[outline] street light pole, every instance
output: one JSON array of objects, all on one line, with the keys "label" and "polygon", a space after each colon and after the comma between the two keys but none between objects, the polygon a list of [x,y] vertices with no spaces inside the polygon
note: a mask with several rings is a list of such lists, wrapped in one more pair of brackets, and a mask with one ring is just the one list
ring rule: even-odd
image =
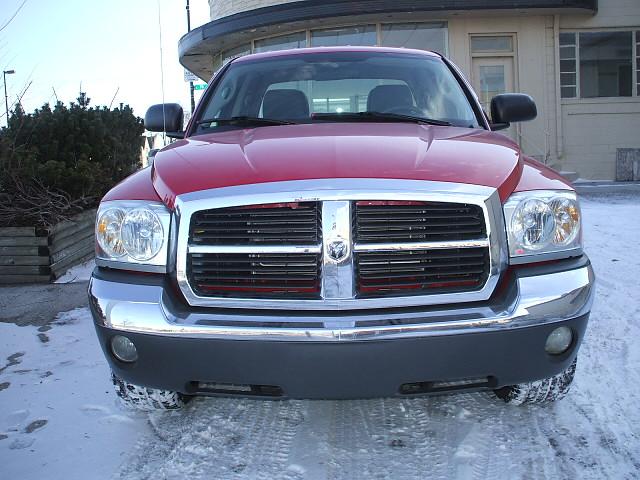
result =
[{"label": "street light pole", "polygon": [[[194,90],[194,86],[193,81],[190,81],[189,84],[190,90],[191,112],[193,114],[195,107]],[[187,25],[188,32],[192,31],[191,30],[190,13],[190,9],[189,0],[186,0]]]},{"label": "street light pole", "polygon": [[7,90],[6,79],[6,75],[14,74],[16,70],[4,70],[3,73],[4,92],[5,94],[5,103],[7,120],[7,127],[9,124],[9,112],[8,99]]}]

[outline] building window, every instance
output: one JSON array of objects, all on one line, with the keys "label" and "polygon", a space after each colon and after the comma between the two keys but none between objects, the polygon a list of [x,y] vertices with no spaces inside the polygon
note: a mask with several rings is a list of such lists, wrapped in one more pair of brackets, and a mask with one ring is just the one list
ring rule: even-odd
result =
[{"label": "building window", "polygon": [[[640,69],[637,58],[634,58],[634,49],[637,57],[637,32],[625,31],[612,31],[608,32],[576,32],[560,34],[560,70],[561,98],[629,97],[634,95],[634,80],[637,85],[638,72],[634,72],[634,59],[636,61],[635,70]],[[640,88],[636,86],[636,95],[640,94]]]},{"label": "building window", "polygon": [[447,22],[422,22],[420,23],[402,23],[355,25],[342,27],[302,31],[265,38],[253,41],[253,45],[245,44],[224,51],[213,59],[213,71],[218,70],[232,60],[247,54],[308,47],[339,46],[379,46],[401,47],[435,51],[448,55],[448,27]]},{"label": "building window", "polygon": [[230,61],[234,59],[251,53],[251,44],[245,44],[223,52],[221,65],[224,66]]},{"label": "building window", "polygon": [[307,36],[305,31],[254,41],[254,52],[256,53],[298,48],[303,48],[307,46]]},{"label": "building window", "polygon": [[577,50],[576,33],[560,33],[560,66],[561,98],[575,98],[577,95]]},{"label": "building window", "polygon": [[447,53],[447,26],[446,22],[435,22],[431,23],[415,23],[381,24],[381,46],[396,47],[401,47],[425,50],[430,50],[445,54]]},{"label": "building window", "polygon": [[501,35],[499,36],[475,36],[471,37],[471,49],[474,54],[483,53],[497,54],[495,53],[506,54],[513,53],[514,47],[513,36],[507,35]]},{"label": "building window", "polygon": [[311,31],[311,42],[313,47],[322,46],[375,46],[377,43],[376,25],[363,25],[361,26],[356,26],[337,28],[318,30]]},{"label": "building window", "polygon": [[599,32],[595,33],[579,33],[580,72],[580,96],[583,98],[632,96],[632,36],[631,32]]},{"label": "building window", "polygon": [[636,75],[636,95],[640,97],[640,31],[636,31],[635,34],[636,46],[635,53],[636,57],[635,59],[636,65],[635,63]]}]

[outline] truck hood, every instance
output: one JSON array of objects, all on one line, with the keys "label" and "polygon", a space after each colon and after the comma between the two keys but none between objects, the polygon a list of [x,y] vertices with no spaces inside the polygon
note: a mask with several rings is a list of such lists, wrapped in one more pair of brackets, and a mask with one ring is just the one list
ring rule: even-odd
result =
[{"label": "truck hood", "polygon": [[507,198],[518,183],[522,169],[519,147],[505,136],[484,130],[399,123],[326,123],[239,129],[191,137],[173,144],[157,154],[154,162],[153,181],[156,192],[170,208],[178,195],[195,191],[241,185],[294,180],[338,178],[370,178],[424,180],[473,184],[493,187],[499,190],[501,198]]}]

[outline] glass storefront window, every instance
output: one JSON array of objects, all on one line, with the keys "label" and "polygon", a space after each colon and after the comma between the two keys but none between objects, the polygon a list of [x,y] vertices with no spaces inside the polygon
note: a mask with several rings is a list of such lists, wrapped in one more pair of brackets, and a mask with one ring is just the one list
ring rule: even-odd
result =
[{"label": "glass storefront window", "polygon": [[377,40],[376,25],[362,25],[360,26],[354,26],[311,31],[311,42],[313,47],[324,46],[376,46]]},{"label": "glass storefront window", "polygon": [[606,97],[619,97],[632,96],[632,32],[610,31],[612,32],[580,32],[579,37],[580,89],[581,98]]},{"label": "glass storefront window", "polygon": [[245,44],[223,52],[222,57],[222,66],[226,65],[230,61],[234,59],[251,53],[251,44]]},{"label": "glass storefront window", "polygon": [[[301,31],[261,39],[253,41],[253,53],[257,53],[273,51],[308,47],[339,46],[384,46],[435,51],[447,55],[448,51],[448,24],[444,20],[434,22],[394,23],[355,25],[340,27]],[[224,51],[214,59],[214,70],[217,70],[235,58],[251,53],[252,45],[244,44],[237,47]],[[380,28],[380,36],[377,35]]]},{"label": "glass storefront window", "polygon": [[434,22],[432,23],[417,23],[383,24],[381,27],[381,45],[391,47],[401,47],[425,50],[432,50],[447,55],[447,26],[446,22]]},{"label": "glass storefront window", "polygon": [[254,41],[254,52],[256,53],[290,49],[299,48],[303,48],[307,46],[307,39],[306,32],[300,32]]}]

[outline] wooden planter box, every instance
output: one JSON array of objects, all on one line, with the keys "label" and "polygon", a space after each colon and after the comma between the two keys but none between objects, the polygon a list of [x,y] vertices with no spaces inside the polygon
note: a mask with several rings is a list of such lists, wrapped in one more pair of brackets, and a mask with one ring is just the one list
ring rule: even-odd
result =
[{"label": "wooden planter box", "polygon": [[80,213],[68,221],[63,221],[50,228],[24,227],[12,227],[0,228],[0,284],[5,284],[47,282],[57,279],[71,267],[94,256],[94,228],[96,209]]}]

